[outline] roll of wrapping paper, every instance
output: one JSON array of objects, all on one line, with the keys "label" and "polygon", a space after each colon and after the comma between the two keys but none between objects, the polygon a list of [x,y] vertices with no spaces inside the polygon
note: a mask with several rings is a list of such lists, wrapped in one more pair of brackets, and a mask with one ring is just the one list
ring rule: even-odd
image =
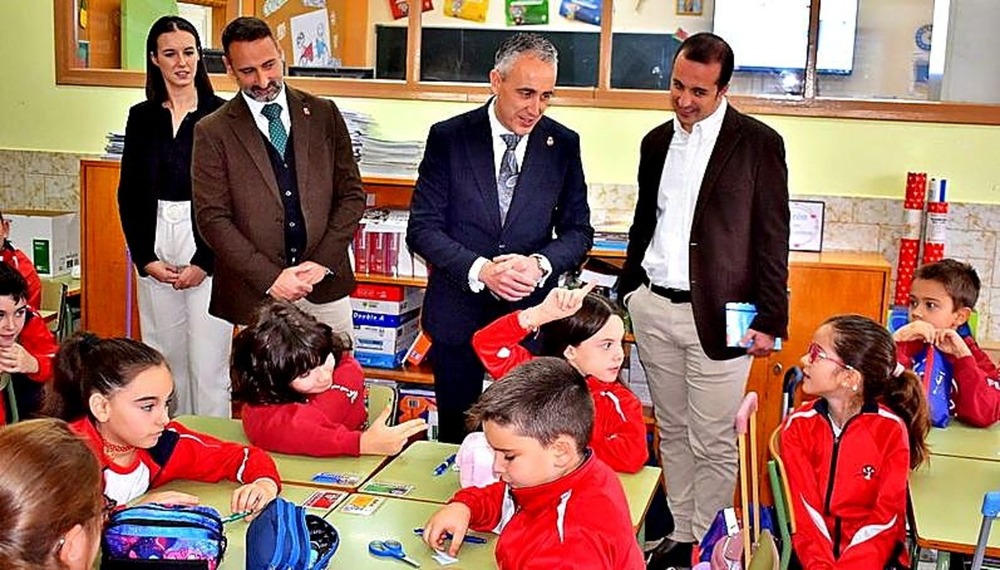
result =
[{"label": "roll of wrapping paper", "polygon": [[931,179],[928,195],[928,201],[923,246],[922,264],[937,262],[944,258],[944,252],[946,241],[946,234],[948,214],[948,204],[946,200],[947,180],[943,179],[937,180]]},{"label": "roll of wrapping paper", "polygon": [[913,276],[919,257],[923,213],[927,184],[927,173],[912,173],[907,174],[907,183],[904,204],[904,229],[901,237],[897,267],[897,276],[894,300],[894,305],[907,306],[909,302],[909,297]]}]

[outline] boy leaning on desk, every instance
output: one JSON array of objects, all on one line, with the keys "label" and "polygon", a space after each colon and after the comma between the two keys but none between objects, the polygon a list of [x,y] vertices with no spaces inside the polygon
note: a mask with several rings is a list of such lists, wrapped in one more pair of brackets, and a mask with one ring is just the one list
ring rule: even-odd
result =
[{"label": "boy leaning on desk", "polygon": [[971,265],[951,258],[924,265],[915,272],[910,295],[909,312],[910,322],[894,333],[898,362],[911,369],[914,357],[929,343],[945,354],[953,369],[954,386],[951,392],[953,414],[960,420],[975,427],[988,427],[1000,420],[1000,372],[970,334],[964,335],[958,331],[968,321],[978,299],[981,282],[975,270]]},{"label": "boy leaning on desk", "polygon": [[629,570],[646,568],[632,528],[626,498],[617,475],[587,448],[593,424],[593,402],[584,379],[562,359],[541,357],[520,366],[506,375],[503,381],[490,386],[468,413],[471,428],[481,423],[487,439],[495,453],[494,469],[502,480],[485,487],[471,487],[460,490],[426,523],[422,538],[434,549],[444,549],[447,534],[453,535],[448,551],[456,556],[467,530],[499,532],[496,555],[499,568],[575,568]]}]

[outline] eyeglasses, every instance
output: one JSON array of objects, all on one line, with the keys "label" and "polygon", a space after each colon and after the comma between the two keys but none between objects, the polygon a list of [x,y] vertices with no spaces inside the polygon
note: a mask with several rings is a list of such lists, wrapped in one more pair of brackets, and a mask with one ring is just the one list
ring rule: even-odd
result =
[{"label": "eyeglasses", "polygon": [[853,370],[852,366],[846,364],[840,360],[826,353],[823,348],[814,342],[809,345],[807,352],[809,356],[809,363],[814,364],[819,359],[829,361],[847,370]]}]

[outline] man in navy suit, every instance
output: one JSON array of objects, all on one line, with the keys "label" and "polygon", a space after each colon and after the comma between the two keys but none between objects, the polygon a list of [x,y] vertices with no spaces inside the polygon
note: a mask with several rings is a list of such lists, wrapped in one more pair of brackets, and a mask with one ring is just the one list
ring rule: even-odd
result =
[{"label": "man in navy suit", "polygon": [[557,52],[551,42],[535,34],[515,34],[499,47],[489,79],[494,96],[484,106],[431,126],[411,205],[407,244],[431,266],[421,323],[432,340],[431,366],[434,372],[441,441],[459,443],[466,433],[464,413],[480,395],[485,371],[470,343],[473,333],[504,313],[539,302],[563,272],[578,268],[591,245],[593,236],[577,134],[543,115],[553,94],[557,70]]}]

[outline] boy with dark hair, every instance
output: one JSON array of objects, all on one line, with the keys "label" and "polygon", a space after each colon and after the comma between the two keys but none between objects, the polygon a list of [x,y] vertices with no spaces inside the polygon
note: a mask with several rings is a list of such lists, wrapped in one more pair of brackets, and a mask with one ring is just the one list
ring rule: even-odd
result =
[{"label": "boy with dark hair", "polygon": [[[52,378],[52,362],[58,347],[54,337],[41,316],[27,304],[28,288],[24,279],[17,271],[0,262],[0,373],[9,373],[12,377],[18,414],[22,418],[31,417],[40,408],[44,383]],[[14,406],[12,402],[3,402],[0,406],[0,425],[7,423],[7,406]]]},{"label": "boy with dark hair", "polygon": [[29,257],[22,251],[18,249],[9,241],[10,227],[10,220],[5,218],[0,211],[0,261],[20,273],[27,285],[27,294],[26,301],[29,306],[36,310],[40,309],[41,303],[41,282],[36,269]]},{"label": "boy with dark hair", "polygon": [[495,551],[499,568],[574,568],[628,570],[643,569],[645,565],[631,525],[627,502],[618,477],[586,447],[593,427],[593,402],[583,377],[561,358],[539,357],[518,367],[487,389],[468,413],[470,429],[482,422],[485,435],[495,454],[494,469],[502,481],[481,488],[471,487],[461,490],[426,523],[423,538],[432,548],[441,549],[448,533],[453,536],[449,550],[455,556],[468,529],[497,532],[501,535]]},{"label": "boy with dark hair", "polygon": [[952,259],[945,259],[920,267],[915,273],[910,296],[910,322],[894,333],[898,361],[908,368],[912,367],[913,358],[927,344],[932,344],[946,356],[953,368],[954,385],[951,394],[954,415],[963,422],[978,427],[988,427],[1000,419],[1000,372],[971,335],[962,336],[957,330],[967,322],[978,298],[981,281],[972,265]]}]

